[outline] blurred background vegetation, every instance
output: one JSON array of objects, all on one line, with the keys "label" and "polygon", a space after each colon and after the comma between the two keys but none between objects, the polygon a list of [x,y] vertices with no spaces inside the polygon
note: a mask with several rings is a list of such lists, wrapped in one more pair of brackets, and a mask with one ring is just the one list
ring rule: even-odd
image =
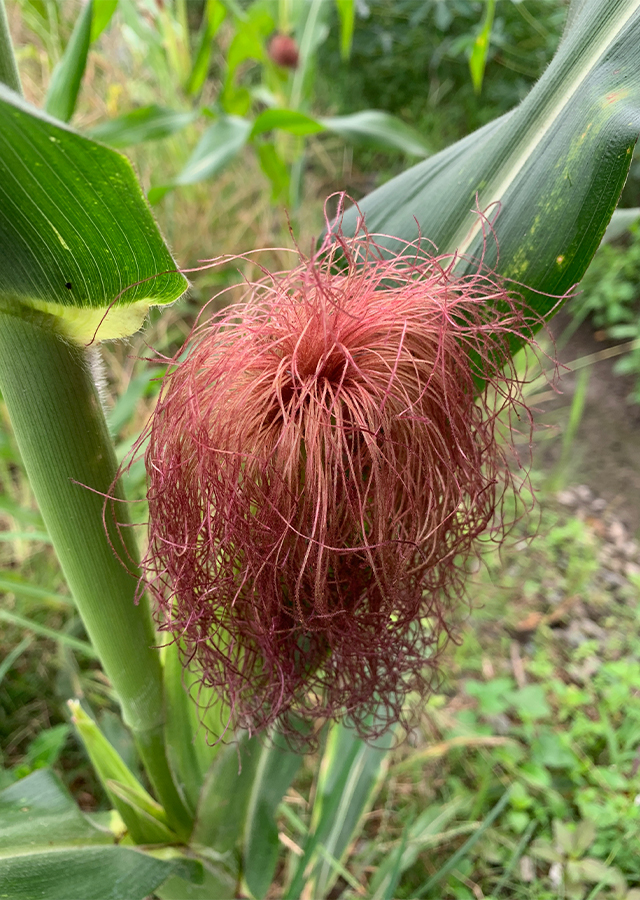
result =
[{"label": "blurred background vegetation", "polygon": [[[600,249],[576,299],[552,330],[566,368],[561,396],[551,389],[538,361],[528,359],[530,405],[540,409],[532,476],[540,513],[519,524],[507,550],[487,553],[485,564],[471,579],[471,611],[460,645],[450,650],[446,682],[416,718],[416,727],[396,753],[331,897],[556,898],[640,898],[640,461],[640,228],[634,226]],[[567,9],[566,0],[356,0],[223,0],[98,0],[107,26],[93,44],[72,125],[123,149],[132,159],[177,261],[189,270],[214,257],[272,246],[270,268],[286,268],[294,239],[305,250],[322,228],[324,198],[342,189],[356,199],[394,174],[512,108],[542,73],[560,40]],[[106,800],[66,720],[66,698],[85,698],[98,713],[103,730],[133,767],[134,745],[117,717],[110,686],[98,667],[74,610],[23,472],[5,411],[0,405],[0,578],[2,633],[0,640],[0,788],[43,765],[54,764],[84,809],[99,809]],[[144,358],[179,347],[204,301],[251,272],[251,262],[240,260],[190,273],[193,287],[187,300],[159,314],[129,343],[104,346],[110,424],[122,458],[142,429],[154,402],[160,368]],[[26,97],[41,107],[83,5],[77,0],[11,0],[8,11]],[[314,762],[312,758],[281,808],[282,841],[295,844],[304,829]],[[271,40],[275,32],[293,38],[300,54],[297,68],[278,64]],[[640,205],[640,162],[635,162],[622,201],[628,208]],[[145,471],[137,463],[128,475],[129,496],[142,497]],[[594,471],[595,447],[608,456]],[[377,110],[400,120],[364,115],[362,110]]]}]

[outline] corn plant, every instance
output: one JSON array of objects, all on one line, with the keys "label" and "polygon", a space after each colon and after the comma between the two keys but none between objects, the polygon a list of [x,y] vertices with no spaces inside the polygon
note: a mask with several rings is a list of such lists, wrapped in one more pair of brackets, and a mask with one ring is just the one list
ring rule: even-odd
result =
[{"label": "corn plant", "polygon": [[[287,814],[299,840],[283,871],[283,897],[327,897],[340,876],[357,891],[362,890],[343,862],[384,772],[399,712],[395,692],[370,689],[364,705],[349,707],[351,719],[320,696],[307,719],[329,715],[308,823],[280,804],[302,762],[302,744],[294,739],[295,722],[309,710],[305,679],[283,707],[274,703],[259,660],[256,678],[268,707],[253,703],[246,679],[236,692],[204,678],[199,697],[207,708],[200,716],[184,688],[180,652],[189,654],[190,633],[159,650],[148,600],[141,590],[135,542],[128,524],[116,460],[93,374],[100,341],[128,336],[140,327],[150,306],[172,303],[188,286],[165,245],[126,158],[67,126],[99,4],[86,4],[74,46],[62,60],[43,113],[23,100],[4,12],[0,3],[0,383],[26,471],[90,642],[118,698],[124,722],[135,738],[146,779],[142,784],[81,705],[71,702],[72,719],[113,808],[109,815],[84,816],[52,771],[44,768],[0,792],[0,893],[15,898],[141,898],[266,897],[280,861],[278,816]],[[559,53],[521,106],[374,191],[360,203],[382,278],[367,285],[372,303],[407,298],[388,291],[389,258],[394,281],[413,264],[423,297],[434,258],[423,267],[416,239],[431,241],[459,296],[470,279],[485,278],[483,291],[474,294],[477,319],[462,305],[450,316],[457,330],[445,353],[482,396],[483,356],[494,372],[557,307],[582,277],[609,223],[623,186],[640,128],[640,0],[573,0]],[[292,656],[313,681],[316,697],[332,685],[321,675],[332,667],[331,652],[310,656],[317,632],[292,627]],[[362,220],[354,206],[327,232],[339,241],[354,281],[360,276]],[[291,576],[285,565],[298,549],[290,543],[282,577],[304,611],[312,583],[328,590],[343,559],[335,548],[324,581],[307,578],[304,554]],[[391,898],[414,850],[402,843],[370,882],[369,896]],[[341,277],[337,254],[333,268],[322,258],[303,261],[303,270],[279,276],[278,289],[323,268],[325,291]],[[176,559],[146,555],[145,567],[156,602],[170,602],[156,581]],[[362,483],[371,484],[353,443],[334,469],[345,484],[356,470]],[[415,896],[438,896],[438,885],[482,832],[481,828]],[[414,296],[399,347],[415,337],[429,344]],[[249,522],[256,546],[217,545],[231,564],[257,550],[261,522]],[[244,660],[224,634],[216,647],[220,664],[237,673]],[[452,425],[452,399],[441,400],[446,434],[476,416],[470,404]],[[367,565],[377,573],[373,587],[358,585],[364,595],[387,583],[386,563],[370,554]],[[479,530],[483,517],[463,520],[448,551],[466,548],[467,528]],[[512,279],[530,311],[524,318],[516,314],[505,279]],[[220,511],[200,511],[197,530],[219,525]],[[403,633],[404,647],[431,624],[423,618]],[[452,582],[434,584],[434,597],[443,586],[453,604],[460,572]],[[301,450],[295,478],[317,463]],[[245,654],[255,653],[256,630],[241,636]],[[168,580],[179,602],[184,568]],[[419,486],[435,484],[421,457]],[[483,824],[487,828],[507,803],[503,796]],[[411,669],[412,685],[423,686],[418,665]],[[392,635],[397,622],[391,615],[384,628]],[[393,483],[394,497],[404,504],[401,487]],[[170,375],[166,396],[180,383]],[[363,523],[370,503],[357,507]],[[423,399],[406,391],[416,409]],[[207,731],[224,738],[210,745]],[[418,372],[419,346],[411,363]],[[402,528],[412,512],[403,508]],[[359,677],[353,666],[345,680]]]}]

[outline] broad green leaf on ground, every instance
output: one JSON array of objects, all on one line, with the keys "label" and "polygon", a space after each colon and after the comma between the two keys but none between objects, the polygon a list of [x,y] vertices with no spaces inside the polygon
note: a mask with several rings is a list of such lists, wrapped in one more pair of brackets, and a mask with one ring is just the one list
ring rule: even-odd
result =
[{"label": "broad green leaf on ground", "polygon": [[33,774],[0,792],[0,892],[13,900],[34,900],[45,897],[49,900],[142,900],[179,868],[179,863],[154,858],[137,851],[113,845],[113,835],[94,827],[82,814],[57,778],[50,770],[40,769]]},{"label": "broad green leaf on ground", "polygon": [[320,118],[319,122],[328,130],[334,132],[349,142],[378,146],[388,149],[400,150],[408,154],[424,157],[428,155],[430,151],[422,136],[415,130],[396,117],[386,112],[375,110],[364,110],[353,114]]},{"label": "broad green leaf on ground", "polygon": [[190,111],[178,111],[164,108],[157,105],[151,105],[137,109],[122,116],[103,122],[91,129],[90,137],[118,148],[130,146],[144,142],[162,139],[183,129],[197,118],[199,114],[198,110]]},{"label": "broad green leaf on ground", "polygon": [[121,154],[85,138],[25,102],[19,95],[0,85],[0,304],[22,303],[59,316],[60,326],[68,335],[82,342],[128,335],[139,329],[150,305],[169,303],[178,298],[188,286],[164,243],[143,196],[130,163]]},{"label": "broad green leaf on ground", "polygon": [[79,15],[63,56],[53,71],[45,102],[45,109],[52,116],[66,122],[70,120],[75,109],[82,79],[86,66],[88,52],[91,40],[94,0],[88,0]]},{"label": "broad green leaf on ground", "polygon": [[149,202],[154,203],[160,200],[168,191],[177,186],[191,184],[207,179],[221,170],[238,154],[247,141],[251,130],[251,122],[238,116],[223,116],[218,119],[205,131],[184,168],[171,183],[153,188],[149,191]]},{"label": "broad green leaf on ground", "polygon": [[[412,241],[420,234],[442,253],[462,253],[456,272],[474,270],[484,251],[484,265],[541,293],[518,289],[541,314],[548,315],[557,303],[553,295],[564,295],[582,277],[602,237],[621,193],[640,128],[640,0],[573,0],[568,27],[553,62],[525,100],[516,109],[385,184],[359,203],[369,231]],[[358,214],[352,207],[344,218],[344,230],[353,232]],[[485,249],[480,209],[493,221],[493,234],[486,231]],[[399,245],[391,238],[382,242],[397,250]]]}]

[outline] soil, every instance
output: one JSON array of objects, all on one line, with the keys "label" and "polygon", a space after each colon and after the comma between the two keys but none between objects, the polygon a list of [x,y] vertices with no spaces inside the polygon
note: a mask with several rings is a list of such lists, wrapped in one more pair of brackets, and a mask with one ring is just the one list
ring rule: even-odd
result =
[{"label": "soil", "polygon": [[[618,519],[633,537],[640,538],[640,405],[627,401],[635,382],[632,378],[614,374],[616,358],[596,360],[591,366],[584,408],[577,431],[560,473],[562,486],[586,484],[596,496],[606,502],[608,514]],[[557,356],[560,363],[566,365],[591,354],[597,354],[615,344],[597,339],[589,323],[583,323],[564,344],[563,335],[571,324],[569,317],[561,313],[552,320],[551,331],[558,345]],[[543,421],[553,421],[560,437],[566,427],[577,382],[577,373],[561,368],[557,386],[562,393],[541,405],[544,414],[535,417]],[[534,469],[550,472],[558,469],[562,448],[562,439],[538,442],[534,451]]]}]

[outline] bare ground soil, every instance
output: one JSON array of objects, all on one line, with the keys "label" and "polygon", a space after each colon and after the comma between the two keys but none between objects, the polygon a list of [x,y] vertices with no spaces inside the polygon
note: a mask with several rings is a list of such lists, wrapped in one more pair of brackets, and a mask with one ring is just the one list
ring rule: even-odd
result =
[{"label": "bare ground soil", "polygon": [[[619,519],[632,535],[640,539],[640,405],[627,402],[633,385],[633,379],[615,374],[613,370],[616,359],[600,359],[591,365],[584,409],[561,476],[564,485],[587,485],[595,495],[606,502],[609,513]],[[552,322],[552,332],[558,344],[557,355],[560,363],[565,365],[591,354],[596,354],[614,344],[595,339],[590,323],[583,323],[564,345],[562,336],[570,323],[569,318],[561,313]],[[561,434],[566,425],[577,382],[577,373],[561,369],[558,386],[561,393],[543,405],[542,421],[550,421]],[[534,452],[534,469],[550,471],[559,464],[562,440],[556,440],[538,442]]]}]

